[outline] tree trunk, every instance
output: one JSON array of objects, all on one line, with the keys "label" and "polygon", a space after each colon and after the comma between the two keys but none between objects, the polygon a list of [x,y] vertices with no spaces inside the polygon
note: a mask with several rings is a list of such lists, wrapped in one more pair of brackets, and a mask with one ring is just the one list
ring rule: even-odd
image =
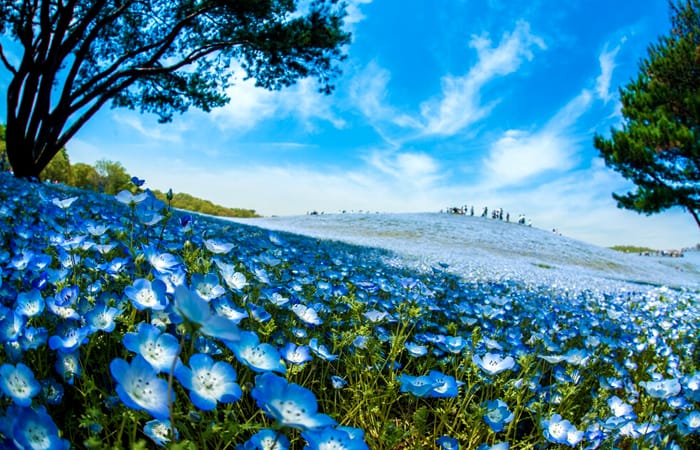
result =
[{"label": "tree trunk", "polygon": [[[12,120],[8,120],[5,132],[6,134],[6,149],[8,160],[16,177],[26,179],[38,179],[41,172],[58,150],[54,150],[46,143],[39,144],[30,139],[22,136],[22,127]],[[42,146],[48,148],[51,154],[48,158],[44,155],[40,158],[35,158],[36,149]]]}]

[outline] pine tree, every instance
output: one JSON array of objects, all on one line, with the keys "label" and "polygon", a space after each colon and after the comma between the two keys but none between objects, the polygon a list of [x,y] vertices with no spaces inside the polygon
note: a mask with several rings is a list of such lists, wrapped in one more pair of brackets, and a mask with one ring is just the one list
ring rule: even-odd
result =
[{"label": "pine tree", "polygon": [[594,144],[607,165],[620,173],[636,185],[636,190],[622,194],[613,194],[619,207],[650,214],[678,206],[688,210],[700,228],[700,0],[683,0],[671,4],[672,28],[668,36],[661,37],[657,43],[649,46],[647,58],[641,61],[638,76],[620,90],[624,121],[621,131],[613,128],[610,140],[596,134]]}]

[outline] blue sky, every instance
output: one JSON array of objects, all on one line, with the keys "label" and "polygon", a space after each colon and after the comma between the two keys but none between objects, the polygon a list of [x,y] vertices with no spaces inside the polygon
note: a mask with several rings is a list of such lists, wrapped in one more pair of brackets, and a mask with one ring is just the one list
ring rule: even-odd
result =
[{"label": "blue sky", "polygon": [[[610,192],[623,192],[632,186],[603,164],[591,142],[595,132],[607,134],[611,126],[620,126],[618,87],[633,78],[649,44],[669,30],[669,13],[666,0],[579,0],[569,1],[349,0],[348,25],[354,36],[333,96],[319,95],[314,80],[305,80],[283,91],[270,92],[253,87],[252,81],[240,81],[230,89],[231,104],[208,114],[193,110],[162,126],[154,117],[120,109],[104,109],[67,145],[71,161],[92,163],[103,158],[120,161],[130,173],[146,179],[151,188],[187,192],[227,206],[251,208],[264,215],[294,215],[313,211],[367,211],[398,212],[437,211],[451,205],[474,205],[478,213],[484,206],[508,210],[512,218],[525,213],[536,226],[599,245],[630,244],[667,248],[690,246],[700,241],[693,218],[679,208],[651,217],[617,209]],[[0,87],[7,88],[5,72]]]}]

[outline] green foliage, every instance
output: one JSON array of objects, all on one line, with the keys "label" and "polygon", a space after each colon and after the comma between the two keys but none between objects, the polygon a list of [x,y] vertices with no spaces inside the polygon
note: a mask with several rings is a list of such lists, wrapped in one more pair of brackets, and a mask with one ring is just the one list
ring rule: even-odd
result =
[{"label": "green foliage", "polygon": [[654,253],[658,251],[647,247],[632,246],[626,245],[618,245],[610,247],[613,251],[614,250],[625,253]]},{"label": "green foliage", "polygon": [[84,189],[97,190],[99,185],[99,175],[97,171],[93,166],[83,163],[77,163],[73,165],[74,180],[75,186]]},{"label": "green foliage", "polygon": [[292,85],[300,78],[315,77],[322,92],[330,93],[333,88],[331,82],[339,72],[338,63],[345,58],[342,51],[351,36],[342,29],[346,3],[335,0],[198,1],[186,0],[153,0],[146,2],[131,0],[100,2],[85,0],[57,3],[52,0],[2,0],[0,4],[0,32],[11,44],[17,58],[8,58],[0,45],[0,65],[11,75],[7,90],[7,154],[16,175],[25,178],[36,177],[55,155],[105,104],[153,113],[164,123],[193,106],[207,112],[227,103],[226,90],[237,69],[236,77],[255,79],[257,86],[273,90]]},{"label": "green foliage", "polygon": [[636,191],[613,195],[620,207],[648,214],[656,213],[675,206],[683,207],[691,214],[700,228],[700,123],[700,0],[686,0],[672,4],[672,32],[649,47],[647,58],[641,61],[639,75],[621,90],[622,113],[625,119],[622,130],[613,129],[611,140],[596,134],[594,144],[607,165],[620,173],[636,185]]},{"label": "green foliage", "polygon": [[56,181],[68,185],[74,185],[75,181],[73,171],[66,148],[62,148],[54,157],[51,161],[41,173],[40,179],[43,181]]},{"label": "green foliage", "polygon": [[[211,215],[223,217],[237,217],[246,218],[259,217],[254,210],[250,209],[234,208],[230,208],[214,204],[211,201],[198,198],[186,193],[174,193],[170,203],[172,207],[201,213]],[[167,194],[157,190],[153,190],[154,195],[159,199],[167,203]]]},{"label": "green foliage", "polygon": [[110,195],[114,195],[123,190],[127,190],[132,187],[131,176],[127,173],[125,168],[120,163],[103,159],[96,162],[95,169],[99,177],[98,184],[99,189],[105,193]]}]

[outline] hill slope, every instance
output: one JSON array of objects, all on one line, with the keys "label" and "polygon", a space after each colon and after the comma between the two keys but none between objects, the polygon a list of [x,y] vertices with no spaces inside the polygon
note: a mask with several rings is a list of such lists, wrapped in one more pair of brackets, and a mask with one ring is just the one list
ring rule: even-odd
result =
[{"label": "hill slope", "polygon": [[433,213],[417,214],[349,214],[261,218],[239,222],[274,230],[285,231],[314,237],[388,249],[396,253],[396,264],[408,264],[428,269],[442,263],[448,265],[447,270],[475,280],[516,280],[531,284],[556,286],[568,290],[595,288],[606,290],[632,284],[678,287],[700,289],[700,258],[696,252],[689,252],[685,258],[656,257],[625,254],[572,239],[539,229],[490,219]]}]

